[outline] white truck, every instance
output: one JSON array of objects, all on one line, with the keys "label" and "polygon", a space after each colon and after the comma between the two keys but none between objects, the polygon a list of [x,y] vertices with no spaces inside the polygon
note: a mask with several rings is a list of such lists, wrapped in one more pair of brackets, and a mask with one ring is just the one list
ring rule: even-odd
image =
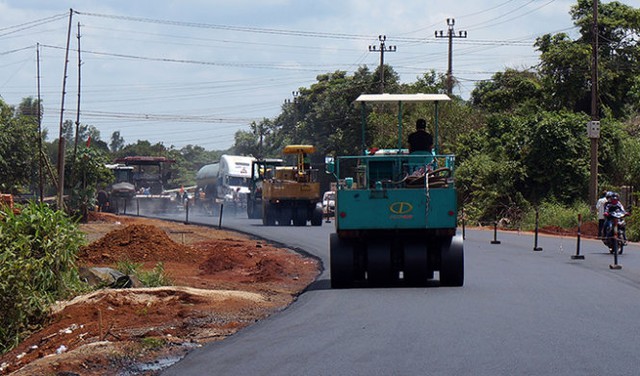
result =
[{"label": "white truck", "polygon": [[223,200],[227,202],[233,202],[235,197],[242,202],[246,202],[246,197],[249,192],[249,187],[251,175],[251,166],[255,158],[251,156],[242,156],[223,154],[218,162],[208,165],[203,166],[198,172],[196,177],[198,188],[205,192],[206,196],[215,195],[216,199]]},{"label": "white truck", "polygon": [[240,156],[223,154],[219,162],[217,193],[218,198],[222,198],[226,201],[234,201],[234,195],[238,195],[238,198],[246,202],[246,196],[249,192],[249,188],[251,176],[251,166],[255,158],[251,156]]}]

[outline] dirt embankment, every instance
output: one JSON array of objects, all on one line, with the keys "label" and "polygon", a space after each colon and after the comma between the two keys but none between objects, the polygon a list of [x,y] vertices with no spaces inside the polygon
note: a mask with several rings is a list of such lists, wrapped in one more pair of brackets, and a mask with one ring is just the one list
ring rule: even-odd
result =
[{"label": "dirt embankment", "polygon": [[320,266],[317,260],[304,257],[290,250],[277,248],[267,243],[234,233],[200,226],[147,219],[122,217],[103,214],[93,216],[90,222],[81,226],[90,244],[79,251],[79,265],[86,267],[113,267],[121,261],[141,264],[146,271],[161,265],[173,286],[155,288],[103,289],[56,305],[52,310],[50,323],[24,341],[15,350],[0,356],[0,375],[113,375],[125,371],[132,375],[155,375],[163,368],[185,355],[189,350],[208,342],[219,340],[289,305],[319,274]]}]

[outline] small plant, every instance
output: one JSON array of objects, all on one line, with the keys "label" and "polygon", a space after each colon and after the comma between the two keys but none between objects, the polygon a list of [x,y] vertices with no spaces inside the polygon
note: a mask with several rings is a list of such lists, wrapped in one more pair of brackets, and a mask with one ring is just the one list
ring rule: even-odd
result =
[{"label": "small plant", "polygon": [[166,342],[165,340],[161,338],[151,337],[146,337],[141,340],[141,344],[143,348],[143,350],[156,350],[163,347],[164,346]]},{"label": "small plant", "polygon": [[155,267],[150,271],[146,271],[142,270],[142,264],[125,260],[117,263],[116,269],[125,275],[134,276],[145,286],[150,287],[155,287],[171,285],[172,281],[165,275],[164,266],[162,262],[157,263]]},{"label": "small plant", "polygon": [[172,281],[166,276],[164,269],[164,264],[160,261],[152,270],[147,272],[143,271],[137,276],[144,285],[150,287],[155,287],[171,285]]},{"label": "small plant", "polygon": [[126,275],[138,275],[141,268],[142,268],[142,264],[141,263],[137,263],[127,260],[117,261],[116,268],[117,270]]}]

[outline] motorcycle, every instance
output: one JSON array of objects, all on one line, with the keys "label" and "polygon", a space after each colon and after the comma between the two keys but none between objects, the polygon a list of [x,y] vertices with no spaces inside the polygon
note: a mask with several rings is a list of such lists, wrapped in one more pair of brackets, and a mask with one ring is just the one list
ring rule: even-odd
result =
[{"label": "motorcycle", "polygon": [[626,244],[626,236],[625,232],[626,224],[624,218],[627,214],[624,210],[617,210],[609,214],[609,219],[605,224],[603,241],[604,245],[608,247],[610,252],[612,255],[617,248],[618,254],[622,254],[624,247]]}]

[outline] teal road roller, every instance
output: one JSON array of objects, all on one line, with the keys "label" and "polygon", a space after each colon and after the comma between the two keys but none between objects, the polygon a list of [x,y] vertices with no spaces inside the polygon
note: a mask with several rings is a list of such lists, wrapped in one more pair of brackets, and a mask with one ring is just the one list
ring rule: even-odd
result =
[{"label": "teal road roller", "polygon": [[[336,178],[335,232],[330,234],[330,265],[331,287],[338,288],[369,286],[462,286],[464,282],[463,236],[457,234],[457,193],[455,185],[455,155],[440,154],[438,146],[438,106],[451,99],[445,94],[362,94],[356,100],[362,108],[362,154],[351,156],[330,156],[326,157],[327,171]],[[402,113],[404,105],[433,107],[433,150],[410,153],[404,146]],[[365,140],[367,114],[372,105],[398,106],[398,143],[396,149],[378,149],[367,146]]]}]

